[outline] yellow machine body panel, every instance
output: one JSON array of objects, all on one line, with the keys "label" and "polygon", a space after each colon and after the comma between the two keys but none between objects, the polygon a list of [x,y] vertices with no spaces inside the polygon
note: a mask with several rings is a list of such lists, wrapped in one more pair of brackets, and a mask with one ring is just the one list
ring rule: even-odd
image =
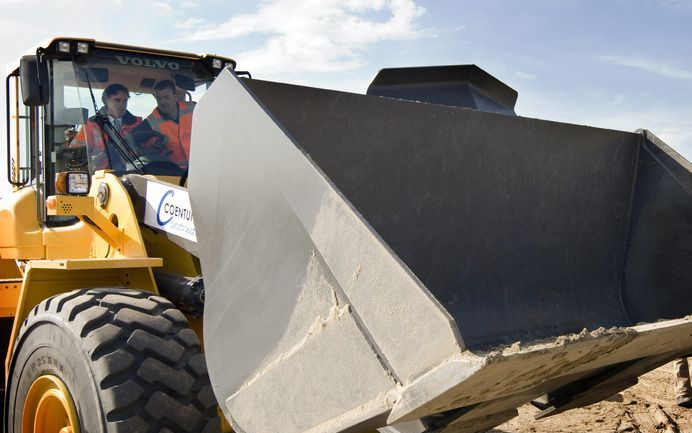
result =
[{"label": "yellow machine body panel", "polygon": [[0,259],[23,259],[44,258],[44,250],[42,236],[42,230],[37,220],[37,213],[35,192],[34,188],[24,188],[0,199]]},{"label": "yellow machine body panel", "polygon": [[19,294],[22,281],[21,279],[2,279],[0,282],[0,318],[14,317],[19,297]]},{"label": "yellow machine body panel", "polygon": [[201,274],[201,272],[199,260],[190,254],[181,247],[160,234],[148,229],[143,229],[141,232],[149,255],[153,257],[161,257],[163,260],[163,269],[167,271],[175,272],[182,275],[189,276],[193,276]]},{"label": "yellow machine body panel", "polygon": [[44,228],[42,233],[46,259],[59,259],[82,258],[91,256],[92,244],[94,240],[94,232],[86,223],[80,222],[64,227]]},{"label": "yellow machine body panel", "polygon": [[117,177],[110,173],[103,171],[98,171],[93,177],[93,183],[88,196],[76,196],[60,195],[49,198],[49,206],[48,211],[49,215],[64,216],[77,215],[85,222],[91,226],[92,232],[99,236],[92,236],[91,249],[87,257],[97,258],[116,257],[126,257],[135,258],[148,257],[141,234],[140,229],[129,195]]}]

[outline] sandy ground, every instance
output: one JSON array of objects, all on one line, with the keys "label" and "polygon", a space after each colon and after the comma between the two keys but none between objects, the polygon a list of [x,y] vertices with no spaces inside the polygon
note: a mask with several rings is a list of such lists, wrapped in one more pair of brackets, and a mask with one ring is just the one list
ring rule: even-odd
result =
[{"label": "sandy ground", "polygon": [[692,409],[685,409],[677,406],[674,399],[672,364],[668,364],[639,378],[638,384],[614,396],[609,399],[587,407],[573,410],[540,420],[535,420],[534,415],[539,411],[530,405],[519,408],[519,416],[491,430],[492,433],[586,433],[692,433]]}]

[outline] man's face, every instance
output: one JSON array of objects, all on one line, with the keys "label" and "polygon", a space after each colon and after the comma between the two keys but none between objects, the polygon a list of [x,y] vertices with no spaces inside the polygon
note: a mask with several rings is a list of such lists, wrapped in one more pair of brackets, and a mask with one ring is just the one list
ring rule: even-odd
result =
[{"label": "man's face", "polygon": [[106,101],[107,112],[112,116],[118,119],[123,117],[127,109],[127,105],[129,96],[127,92],[121,91],[110,96]]},{"label": "man's face", "polygon": [[177,113],[177,99],[175,93],[169,88],[165,88],[154,92],[154,96],[157,102],[158,107],[160,112],[167,115],[171,116],[175,116]]}]

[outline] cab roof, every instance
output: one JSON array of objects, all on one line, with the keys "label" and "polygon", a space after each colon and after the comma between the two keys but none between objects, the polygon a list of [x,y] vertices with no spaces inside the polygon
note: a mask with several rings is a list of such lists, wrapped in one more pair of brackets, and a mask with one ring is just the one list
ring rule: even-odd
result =
[{"label": "cab roof", "polygon": [[[130,45],[99,41],[93,39],[76,37],[56,37],[43,40],[24,54],[26,55],[35,55],[40,48],[47,51],[56,50],[59,43],[64,42],[76,43],[80,42],[87,43],[90,47],[114,51],[171,57],[192,60],[204,61],[210,59],[219,59],[227,63],[231,63],[235,69],[236,61],[230,58],[211,54],[198,54],[186,52],[161,49]],[[12,74],[18,70],[21,58],[19,58],[9,64],[7,74]]]}]

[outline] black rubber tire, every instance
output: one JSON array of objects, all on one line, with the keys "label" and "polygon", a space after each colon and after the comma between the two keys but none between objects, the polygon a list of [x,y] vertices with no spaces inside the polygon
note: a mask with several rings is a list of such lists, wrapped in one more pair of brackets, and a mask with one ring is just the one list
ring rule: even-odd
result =
[{"label": "black rubber tire", "polygon": [[114,433],[177,432],[216,433],[220,431],[216,401],[211,388],[199,340],[182,313],[164,298],[145,292],[117,289],[92,289],[71,292],[47,299],[34,308],[23,324],[12,357],[6,405],[6,433],[21,432],[21,415],[28,389],[37,377],[46,374],[55,375],[63,381],[74,399],[82,433]]}]

